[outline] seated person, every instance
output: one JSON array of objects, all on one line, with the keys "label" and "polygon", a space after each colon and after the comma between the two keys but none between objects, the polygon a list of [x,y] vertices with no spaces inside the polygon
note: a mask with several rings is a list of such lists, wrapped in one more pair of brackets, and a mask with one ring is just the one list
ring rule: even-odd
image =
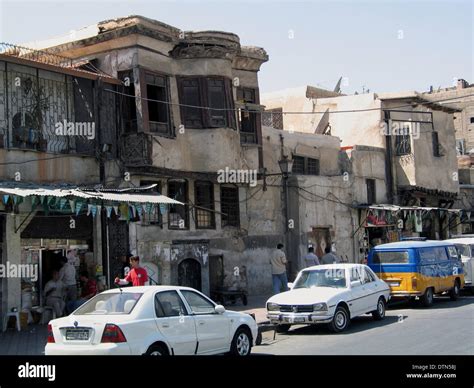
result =
[{"label": "seated person", "polygon": [[52,279],[47,282],[44,289],[45,305],[53,308],[56,315],[56,317],[61,317],[63,314],[65,306],[65,300],[64,302],[66,286],[59,278],[59,271],[53,271],[52,275]]},{"label": "seated person", "polygon": [[67,306],[68,313],[71,313],[87,301],[93,297],[97,294],[97,284],[94,279],[90,279],[87,271],[82,271],[80,275],[80,279],[82,284],[82,290],[80,299],[73,301],[69,302]]}]

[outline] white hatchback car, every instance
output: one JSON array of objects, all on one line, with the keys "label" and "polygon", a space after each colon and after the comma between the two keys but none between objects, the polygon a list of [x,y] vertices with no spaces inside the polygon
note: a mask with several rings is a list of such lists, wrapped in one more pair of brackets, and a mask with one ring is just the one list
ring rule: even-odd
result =
[{"label": "white hatchback car", "polygon": [[192,355],[229,353],[242,356],[249,355],[257,337],[258,329],[255,320],[248,314],[226,311],[224,307],[215,303],[206,296],[192,288],[171,286],[144,286],[109,290],[99,294],[74,311],[71,315],[50,321],[48,328],[48,342],[45,348],[45,355]]},{"label": "white hatchback car", "polygon": [[390,298],[390,288],[384,281],[380,280],[368,266],[359,264],[333,264],[309,267],[300,272],[290,290],[273,296],[267,302],[267,316],[271,323],[278,325],[277,330],[281,332],[288,331],[292,324],[312,324],[327,323],[330,329],[335,332],[342,332],[347,328],[352,318],[370,312],[377,321],[385,318],[385,307]]}]

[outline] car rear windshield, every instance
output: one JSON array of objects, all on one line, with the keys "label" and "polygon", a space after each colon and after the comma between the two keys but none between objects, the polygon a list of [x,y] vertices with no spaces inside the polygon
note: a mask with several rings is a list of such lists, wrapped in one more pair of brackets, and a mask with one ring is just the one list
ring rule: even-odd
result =
[{"label": "car rear windshield", "polygon": [[377,251],[373,253],[373,257],[372,262],[375,264],[401,264],[408,263],[409,256],[407,251]]},{"label": "car rear windshield", "polygon": [[293,288],[295,289],[302,288],[325,287],[344,288],[346,287],[346,278],[344,269],[322,269],[318,270],[308,270],[304,271],[296,282]]},{"label": "car rear windshield", "polygon": [[130,314],[136,304],[143,294],[144,293],[138,293],[125,292],[121,293],[107,293],[98,295],[77,309],[74,313],[74,315],[117,315]]}]

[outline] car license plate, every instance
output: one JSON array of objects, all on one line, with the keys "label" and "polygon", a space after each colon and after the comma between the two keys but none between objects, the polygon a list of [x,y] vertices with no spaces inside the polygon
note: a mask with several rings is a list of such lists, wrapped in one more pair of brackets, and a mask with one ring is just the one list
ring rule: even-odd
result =
[{"label": "car license plate", "polygon": [[89,338],[89,330],[87,329],[67,329],[66,332],[66,340],[72,340],[87,341]]},{"label": "car license plate", "polygon": [[291,323],[301,323],[305,322],[305,318],[303,317],[286,317],[285,320],[286,322]]},{"label": "car license plate", "polygon": [[391,282],[389,283],[388,283],[390,287],[399,287],[400,285],[400,283],[398,282]]}]

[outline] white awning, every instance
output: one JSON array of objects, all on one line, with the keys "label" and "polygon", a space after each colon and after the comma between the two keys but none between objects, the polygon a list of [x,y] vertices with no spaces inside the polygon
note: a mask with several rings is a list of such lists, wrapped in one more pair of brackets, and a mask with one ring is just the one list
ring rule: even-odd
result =
[{"label": "white awning", "polygon": [[157,204],[174,204],[185,205],[182,203],[163,195],[123,193],[117,192],[113,193],[100,191],[86,191],[79,189],[53,189],[37,188],[33,189],[21,188],[6,188],[0,186],[0,193],[4,195],[13,195],[21,197],[40,196],[65,197],[76,197],[84,199],[89,199],[102,200],[106,202],[148,203]]}]

